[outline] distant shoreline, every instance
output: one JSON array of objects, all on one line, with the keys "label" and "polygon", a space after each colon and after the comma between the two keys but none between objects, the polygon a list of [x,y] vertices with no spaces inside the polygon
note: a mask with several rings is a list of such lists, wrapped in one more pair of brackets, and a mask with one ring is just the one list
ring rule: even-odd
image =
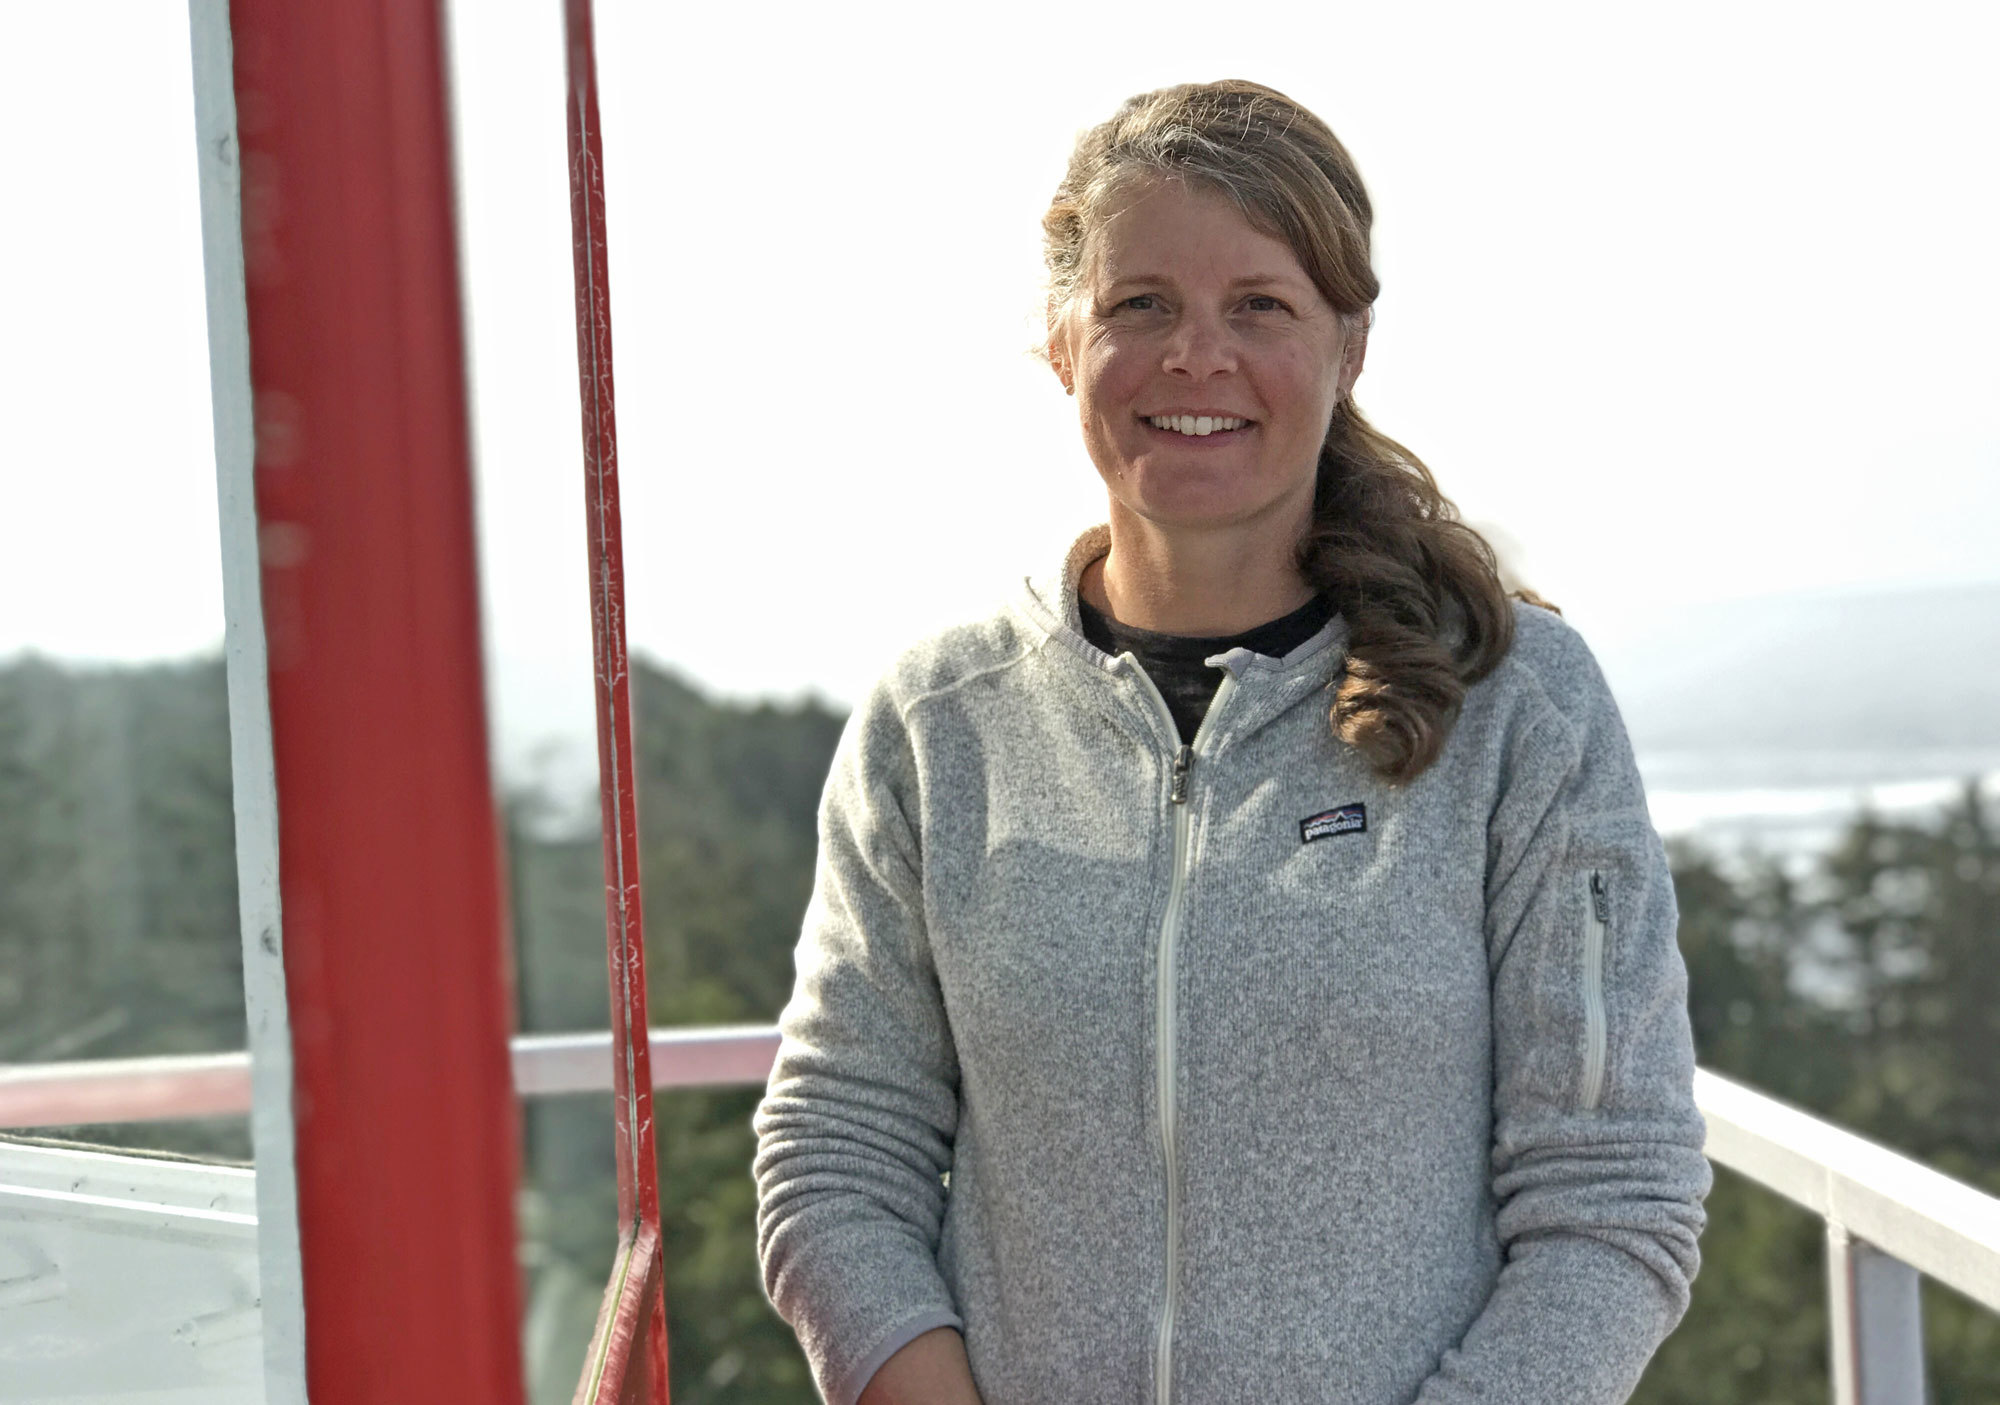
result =
[{"label": "distant shoreline", "polygon": [[1641,753],[1639,760],[1654,824],[1665,838],[1692,840],[1716,852],[1756,852],[1803,858],[1826,852],[1864,810],[1898,821],[1926,820],[1957,800],[1968,782],[1976,782],[1989,803],[2000,803],[2000,747],[1858,752],[1761,750],[1736,753],[1689,751]]}]

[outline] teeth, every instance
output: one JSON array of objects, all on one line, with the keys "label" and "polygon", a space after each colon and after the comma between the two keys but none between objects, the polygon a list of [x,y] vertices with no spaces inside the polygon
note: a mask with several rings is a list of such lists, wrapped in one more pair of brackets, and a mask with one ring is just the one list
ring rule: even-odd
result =
[{"label": "teeth", "polygon": [[1181,415],[1177,416],[1152,416],[1148,421],[1153,427],[1192,436],[1205,436],[1215,432],[1229,431],[1243,428],[1248,422],[1242,418],[1230,417]]}]

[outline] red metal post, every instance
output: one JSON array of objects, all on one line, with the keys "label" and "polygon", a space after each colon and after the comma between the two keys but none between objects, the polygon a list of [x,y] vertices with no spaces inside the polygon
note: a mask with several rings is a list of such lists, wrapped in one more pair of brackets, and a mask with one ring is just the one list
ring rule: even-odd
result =
[{"label": "red metal post", "polygon": [[[608,1287],[592,1364],[577,1397],[604,1401],[630,1399],[667,1405],[667,1353],[649,1048],[621,536],[603,170],[594,57],[594,27],[591,0],[566,0],[568,126],[578,350],[588,528],[614,1069],[614,1125],[622,1237],[619,1269]],[[603,1369],[614,1350],[622,1370]]]},{"label": "red metal post", "polygon": [[498,836],[488,763],[443,29],[438,5],[421,0],[231,0],[234,76],[241,146],[244,244],[288,1003],[294,1044],[296,1155],[309,1396],[330,1405],[522,1400],[516,1221],[518,1142],[508,1051],[511,1016]]},{"label": "red metal post", "polygon": [[657,1226],[641,1222],[623,1236],[601,1307],[585,1369],[571,1405],[648,1405],[664,1401],[657,1373],[665,1369],[663,1357],[656,1366],[650,1342],[665,1343],[658,1333],[656,1310],[663,1300],[662,1259]]}]

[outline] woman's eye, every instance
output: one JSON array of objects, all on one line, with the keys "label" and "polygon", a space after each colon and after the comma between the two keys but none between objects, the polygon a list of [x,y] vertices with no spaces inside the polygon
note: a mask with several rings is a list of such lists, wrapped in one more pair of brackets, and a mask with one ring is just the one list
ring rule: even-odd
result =
[{"label": "woman's eye", "polygon": [[1155,295],[1143,294],[1127,298],[1118,305],[1121,309],[1137,311],[1151,311],[1156,307],[1157,300]]},{"label": "woman's eye", "polygon": [[1256,295],[1246,299],[1246,305],[1249,310],[1259,312],[1285,310],[1285,304],[1277,298],[1266,295]]}]

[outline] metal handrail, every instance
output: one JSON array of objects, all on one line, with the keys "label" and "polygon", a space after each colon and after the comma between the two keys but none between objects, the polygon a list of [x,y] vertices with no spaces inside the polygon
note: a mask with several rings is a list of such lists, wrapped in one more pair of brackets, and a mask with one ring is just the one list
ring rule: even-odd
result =
[{"label": "metal handrail", "polygon": [[[1706,1154],[1714,1161],[1822,1216],[1827,1223],[1835,1405],[1901,1405],[1923,1398],[1918,1273],[1926,1274],[2000,1313],[2000,1199],[1711,1071],[1697,1070],[1694,1095],[1707,1124]],[[210,1055],[0,1066],[0,1129],[243,1114],[250,1109],[249,1061],[245,1052]],[[766,1079],[780,1039],[768,1025],[655,1029],[650,1032],[653,1084],[658,1089],[756,1085]],[[611,1035],[600,1032],[518,1036],[511,1042],[515,1085],[523,1098],[610,1090]]]},{"label": "metal handrail", "polygon": [[[0,1130],[247,1115],[251,1107],[250,1062],[246,1051],[197,1055],[0,1065]],[[652,1028],[653,1087],[663,1089],[759,1084],[765,1080],[778,1046],[778,1032],[769,1026]],[[523,1098],[607,1090],[611,1087],[611,1038],[609,1030],[577,1033],[515,1036],[511,1042],[515,1088]]]},{"label": "metal handrail", "polygon": [[1821,1215],[1826,1224],[1832,1386],[1835,1405],[1907,1405],[1925,1399],[1919,1273],[1925,1274],[2000,1312],[2000,1199],[1720,1075],[1698,1069],[1694,1095],[1707,1123],[1706,1152],[1710,1159]]},{"label": "metal handrail", "polygon": [[1702,1069],[1696,1074],[1695,1096],[1708,1125],[1706,1152],[1710,1159],[1771,1189],[1995,1311],[2000,1313],[2000,1199],[1720,1075]]}]

